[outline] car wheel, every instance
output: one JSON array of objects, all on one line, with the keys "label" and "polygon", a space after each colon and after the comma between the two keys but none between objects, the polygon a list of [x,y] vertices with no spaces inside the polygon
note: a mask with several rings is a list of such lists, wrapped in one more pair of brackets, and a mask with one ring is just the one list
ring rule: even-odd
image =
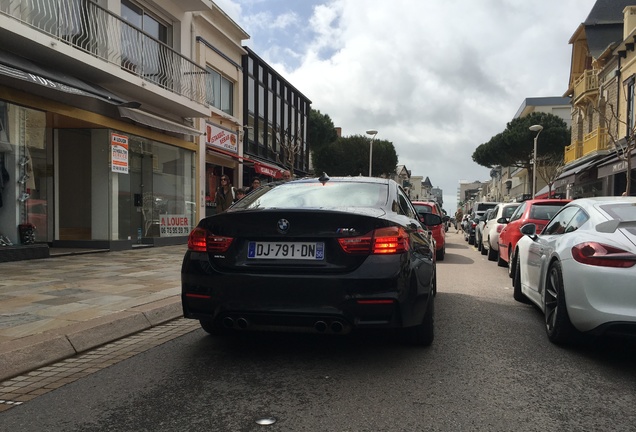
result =
[{"label": "car wheel", "polygon": [[432,344],[434,337],[434,296],[430,295],[428,303],[426,313],[421,324],[413,327],[404,328],[402,331],[403,340],[407,345],[422,346],[429,346]]},{"label": "car wheel", "polygon": [[507,266],[507,262],[501,258],[501,255],[499,250],[497,253],[497,264],[499,267],[503,267]]},{"label": "car wheel", "polygon": [[[490,261],[495,261],[497,258],[497,251],[495,251],[491,245],[488,249],[487,254],[487,259]],[[488,240],[488,241],[490,245],[490,240]]]},{"label": "car wheel", "polygon": [[223,329],[219,326],[215,325],[213,321],[200,319],[199,322],[201,326],[204,331],[211,335],[216,336],[223,334]]},{"label": "car wheel", "polygon": [[483,241],[483,238],[481,242],[480,240],[480,247],[479,249],[481,253],[481,255],[485,255],[489,252],[485,249]]},{"label": "car wheel", "polygon": [[515,265],[515,272],[513,280],[513,297],[516,301],[527,304],[530,303],[528,298],[522,293],[521,288],[520,265],[519,258],[517,258]]},{"label": "car wheel", "polygon": [[544,296],[544,308],[546,331],[549,340],[554,343],[559,344],[566,343],[575,332],[568,315],[564,293],[563,284],[562,268],[560,262],[556,261],[549,267]]},{"label": "car wheel", "polygon": [[[515,265],[514,260],[515,258],[513,253],[511,251],[509,256],[508,263],[508,274],[511,279],[514,277],[514,270],[515,272],[514,263]],[[510,251],[510,246],[509,249]]]},{"label": "car wheel", "polygon": [[436,254],[436,260],[441,261],[443,261],[445,256],[445,248],[441,248],[443,249],[437,251]]}]

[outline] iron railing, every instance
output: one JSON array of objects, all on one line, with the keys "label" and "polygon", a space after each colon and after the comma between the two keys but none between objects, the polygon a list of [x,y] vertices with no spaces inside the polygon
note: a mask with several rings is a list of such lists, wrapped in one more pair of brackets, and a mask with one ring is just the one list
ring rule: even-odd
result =
[{"label": "iron railing", "polygon": [[206,70],[180,54],[167,45],[123,20],[118,16],[88,0],[0,0],[0,13],[11,17],[54,38],[121,68],[143,79],[198,103],[205,104],[205,84]]}]

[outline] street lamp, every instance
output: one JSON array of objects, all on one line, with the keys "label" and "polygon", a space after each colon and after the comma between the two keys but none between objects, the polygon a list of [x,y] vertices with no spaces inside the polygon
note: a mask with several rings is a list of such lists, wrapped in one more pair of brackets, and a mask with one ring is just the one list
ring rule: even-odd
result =
[{"label": "street lamp", "polygon": [[533,161],[533,177],[532,198],[534,199],[536,195],[536,180],[537,158],[537,143],[538,137],[542,130],[543,130],[543,126],[536,124],[538,125],[533,125],[529,127],[529,131],[537,132],[534,138]]},{"label": "street lamp", "polygon": [[374,139],[378,132],[377,130],[368,130],[365,132],[369,135],[373,135],[372,136],[370,143],[370,147],[369,166],[369,177],[373,176],[372,175],[372,147]]}]

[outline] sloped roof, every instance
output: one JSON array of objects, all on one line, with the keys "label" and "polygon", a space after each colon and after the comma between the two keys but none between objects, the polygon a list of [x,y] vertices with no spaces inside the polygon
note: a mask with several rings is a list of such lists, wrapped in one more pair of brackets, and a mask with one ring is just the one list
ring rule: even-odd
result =
[{"label": "sloped roof", "polygon": [[427,176],[423,183],[421,184],[424,186],[430,187],[432,188],[433,186],[428,176]]},{"label": "sloped roof", "polygon": [[587,26],[589,25],[610,24],[623,24],[623,11],[627,6],[631,6],[635,4],[634,0],[597,0],[583,24]]},{"label": "sloped roof", "polygon": [[609,47],[622,41],[623,37],[623,11],[626,7],[636,4],[636,0],[597,0],[583,24],[589,52],[593,58],[599,58],[602,53]]}]

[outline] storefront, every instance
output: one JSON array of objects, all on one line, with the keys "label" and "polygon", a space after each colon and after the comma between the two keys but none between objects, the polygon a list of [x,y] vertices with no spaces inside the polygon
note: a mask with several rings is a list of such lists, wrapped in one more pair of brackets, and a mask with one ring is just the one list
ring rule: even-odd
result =
[{"label": "storefront", "polygon": [[185,242],[188,234],[196,223],[196,143],[49,100],[0,86],[0,236],[0,261],[47,257],[49,247],[94,248],[114,250],[131,248],[140,245],[180,244]]},{"label": "storefront", "polygon": [[[608,194],[614,196],[620,196],[626,191],[627,181],[626,171],[627,171],[627,160],[619,160],[617,156],[614,155],[610,158],[599,165],[597,175],[599,179],[605,179],[608,183]],[[636,159],[635,150],[632,154],[631,159],[631,177],[630,175],[631,184],[630,191],[633,196],[636,192]]]},{"label": "storefront", "polygon": [[216,205],[215,200],[218,187],[220,187],[220,179],[222,175],[226,175],[231,179],[232,187],[242,187],[240,182],[241,174],[239,151],[239,134],[232,130],[206,120],[205,130],[206,148],[205,181],[205,199],[206,217],[216,214]]}]

